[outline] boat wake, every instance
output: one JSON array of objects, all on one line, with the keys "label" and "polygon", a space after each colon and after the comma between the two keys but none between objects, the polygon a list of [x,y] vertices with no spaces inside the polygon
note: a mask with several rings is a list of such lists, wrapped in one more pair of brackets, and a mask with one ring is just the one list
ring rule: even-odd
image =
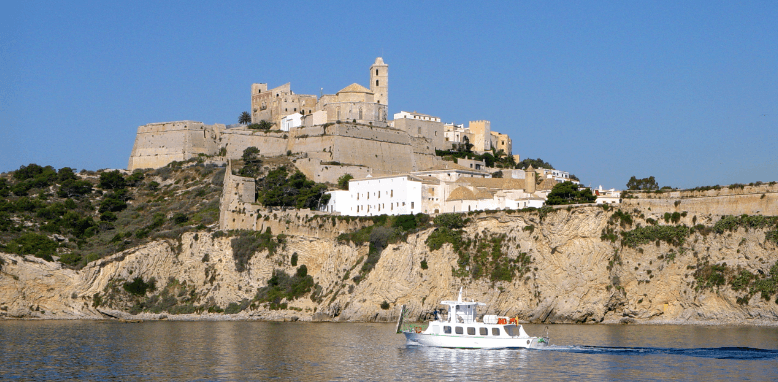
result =
[{"label": "boat wake", "polygon": [[778,350],[743,347],[694,348],[670,348],[648,347],[619,347],[597,346],[566,346],[550,345],[536,350],[544,351],[554,351],[587,354],[637,355],[676,355],[703,358],[716,359],[749,360],[763,360],[778,359]]}]

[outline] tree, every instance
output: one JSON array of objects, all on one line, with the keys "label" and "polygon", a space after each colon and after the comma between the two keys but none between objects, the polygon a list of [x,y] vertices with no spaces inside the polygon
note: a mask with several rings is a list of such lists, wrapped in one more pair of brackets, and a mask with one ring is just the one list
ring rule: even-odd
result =
[{"label": "tree", "polygon": [[257,147],[251,146],[249,147],[248,147],[243,151],[242,158],[244,162],[252,162],[258,159],[258,154],[259,156],[260,151]]},{"label": "tree", "polygon": [[126,185],[126,181],[124,177],[118,170],[113,170],[115,171],[110,171],[101,173],[100,176],[99,186],[104,189],[123,189]]},{"label": "tree", "polygon": [[571,204],[592,203],[596,200],[596,196],[592,194],[591,190],[587,188],[581,189],[579,191],[579,185],[573,183],[569,181],[556,184],[548,195],[546,203],[548,205],[560,205]]},{"label": "tree", "polygon": [[346,174],[338,178],[337,185],[338,183],[338,188],[342,190],[348,190],[349,188],[349,180],[353,179],[354,177],[350,174]]},{"label": "tree", "polygon": [[247,111],[243,111],[239,117],[239,123],[245,125],[250,123],[251,121],[251,116]]},{"label": "tree", "polygon": [[638,179],[633,175],[629,180],[626,185],[629,190],[658,190],[659,186],[656,181],[654,175],[647,178]]},{"label": "tree", "polygon": [[523,169],[528,167],[531,165],[535,168],[555,169],[550,163],[544,161],[540,158],[535,159],[527,158],[516,164],[516,168],[521,168]]},{"label": "tree", "polygon": [[69,198],[89,194],[92,190],[92,185],[90,182],[82,180],[72,180],[68,179],[68,180],[63,181],[57,193],[59,197],[65,198]]}]

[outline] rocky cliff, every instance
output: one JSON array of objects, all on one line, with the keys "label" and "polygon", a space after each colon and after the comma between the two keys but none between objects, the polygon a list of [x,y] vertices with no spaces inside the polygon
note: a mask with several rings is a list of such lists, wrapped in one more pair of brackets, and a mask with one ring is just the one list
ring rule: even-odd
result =
[{"label": "rocky cliff", "polygon": [[[386,244],[372,270],[360,272],[367,260],[377,258],[368,243],[356,244],[326,235],[266,235],[253,255],[235,246],[239,238],[220,231],[187,233],[178,240],[159,240],[88,264],[78,271],[30,256],[0,254],[0,317],[82,318],[123,317],[183,319],[234,318],[364,321],[395,319],[400,303],[409,306],[412,316],[420,319],[436,308],[440,300],[453,298],[458,288],[464,285],[466,297],[487,303],[486,313],[514,316],[533,322],[615,323],[620,322],[778,324],[776,223],[773,218],[759,216],[728,218],[682,212],[673,217],[637,207],[629,211],[589,207],[474,214],[462,230],[447,231],[430,225],[404,233],[397,242]],[[275,270],[299,275],[302,264],[315,284],[302,297],[273,304],[257,298],[257,291],[267,286]],[[443,240],[439,249],[431,250],[429,237],[439,240],[441,232],[456,232],[456,238]],[[323,230],[335,229],[335,219],[322,218],[310,224]]]}]

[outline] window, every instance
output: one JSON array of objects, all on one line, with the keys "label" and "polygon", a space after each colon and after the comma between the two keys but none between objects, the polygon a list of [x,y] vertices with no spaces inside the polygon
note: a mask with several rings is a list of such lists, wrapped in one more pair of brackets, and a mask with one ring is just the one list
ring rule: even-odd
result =
[{"label": "window", "polygon": [[414,202],[411,202],[411,209],[414,209]]},{"label": "window", "polygon": [[484,327],[481,327],[479,330],[479,334],[483,336],[487,336],[488,334],[488,328]]},{"label": "window", "polygon": [[390,190],[390,197],[393,197],[393,190]]},{"label": "window", "polygon": [[381,192],[379,189],[378,194],[378,198],[382,197],[381,196]]},{"label": "window", "polygon": [[451,327],[449,326],[444,326],[443,329],[444,334],[451,334]]},{"label": "window", "polygon": [[498,328],[492,328],[492,335],[495,336],[500,336],[500,329]]},{"label": "window", "polygon": [[461,327],[457,326],[456,328],[455,326],[455,333],[458,334],[463,334],[463,327]]},{"label": "window", "polygon": [[379,86],[379,80],[376,80],[376,86]]},{"label": "window", "polygon": [[363,118],[363,111],[361,107],[359,110],[359,119],[362,120]]},{"label": "window", "polygon": [[376,70],[376,75],[380,74],[379,73],[379,71],[377,68]]},{"label": "window", "polygon": [[474,327],[468,327],[467,330],[467,334],[470,335],[475,335],[476,333],[476,331]]}]

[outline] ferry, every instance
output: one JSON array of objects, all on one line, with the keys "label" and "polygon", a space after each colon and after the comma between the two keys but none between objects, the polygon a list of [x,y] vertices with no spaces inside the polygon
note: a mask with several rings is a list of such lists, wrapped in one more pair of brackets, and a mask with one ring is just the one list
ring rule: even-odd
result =
[{"label": "ferry", "polygon": [[538,348],[548,345],[549,341],[548,332],[542,337],[529,336],[518,322],[517,316],[513,318],[494,315],[485,315],[482,322],[477,321],[477,306],[484,306],[484,303],[462,300],[462,289],[460,289],[457,301],[442,301],[441,305],[448,305],[448,313],[445,318],[437,313],[434,321],[430,321],[426,330],[419,326],[403,325],[404,317],[406,313],[405,306],[402,306],[396,332],[404,334],[408,345],[450,348],[477,349],[499,349]]}]

